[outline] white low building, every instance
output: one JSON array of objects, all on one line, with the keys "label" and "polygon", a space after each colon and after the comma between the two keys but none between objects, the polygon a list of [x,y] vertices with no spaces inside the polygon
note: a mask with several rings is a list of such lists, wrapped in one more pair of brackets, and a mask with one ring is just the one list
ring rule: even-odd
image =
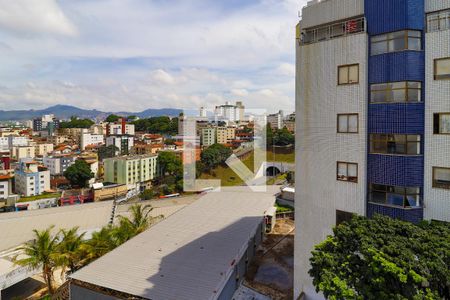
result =
[{"label": "white low building", "polygon": [[101,145],[105,143],[105,140],[104,135],[100,134],[82,133],[81,136],[80,142],[80,146],[81,150],[85,150],[86,146],[91,145]]},{"label": "white low building", "polygon": [[16,193],[22,195],[26,197],[30,196],[39,195],[46,191],[50,191],[50,171],[45,167],[41,166],[36,162],[30,159],[24,159],[19,162],[18,168],[15,173],[15,185]]}]

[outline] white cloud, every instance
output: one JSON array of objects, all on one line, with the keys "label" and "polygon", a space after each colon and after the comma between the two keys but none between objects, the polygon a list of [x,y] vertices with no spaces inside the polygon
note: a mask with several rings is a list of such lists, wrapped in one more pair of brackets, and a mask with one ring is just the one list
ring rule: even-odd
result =
[{"label": "white cloud", "polygon": [[55,0],[0,0],[0,26],[6,29],[17,33],[29,35],[32,34],[55,34],[69,36],[73,36],[77,34],[77,30],[75,27],[65,15],[58,5]]},{"label": "white cloud", "polygon": [[[178,0],[168,1],[124,0],[80,1],[32,0],[0,0],[0,38],[13,55],[0,56],[0,80],[9,90],[0,89],[0,105],[9,104],[12,98],[17,108],[36,108],[65,101],[69,104],[105,110],[140,110],[152,107],[169,107],[190,108],[228,101],[241,100],[249,107],[258,107],[264,105],[271,110],[294,107],[294,41],[297,12],[301,5],[298,0],[260,0],[254,4],[233,9],[225,2],[201,0],[189,1]],[[35,86],[27,86],[27,82],[32,82]]]}]

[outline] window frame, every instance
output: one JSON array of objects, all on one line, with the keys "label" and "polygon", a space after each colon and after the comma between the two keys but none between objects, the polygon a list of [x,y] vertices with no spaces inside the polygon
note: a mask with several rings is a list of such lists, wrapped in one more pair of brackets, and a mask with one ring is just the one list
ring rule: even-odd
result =
[{"label": "window frame", "polygon": [[435,182],[436,178],[435,171],[438,169],[448,170],[450,173],[450,167],[439,167],[433,166],[432,169],[432,187],[435,188],[450,190],[450,183],[446,185],[442,184],[439,184]]},{"label": "window frame", "polygon": [[[337,114],[337,133],[354,134],[358,134],[359,132],[359,113],[339,113],[341,114]],[[350,126],[349,125],[350,116],[356,116],[357,120],[357,124],[356,132],[349,131]],[[345,116],[347,117],[347,131],[340,131],[339,120],[340,117],[342,117]]]},{"label": "window frame", "polygon": [[444,60],[448,60],[450,64],[450,57],[444,57],[442,58],[438,58],[434,59],[433,64],[433,76],[434,80],[450,80],[450,73],[448,74],[442,75],[438,75],[436,74],[437,66],[437,62]]},{"label": "window frame", "polygon": [[[431,32],[437,32],[441,31],[448,30],[450,29],[450,9],[443,9],[437,11],[431,12],[426,14],[426,32],[430,33]],[[432,29],[434,30],[429,29],[433,26],[430,26],[431,21],[437,21],[438,27],[437,25],[437,29]],[[441,20],[447,20],[446,24],[444,27],[446,28],[441,28]]]},{"label": "window frame", "polygon": [[[401,103],[422,103],[422,81],[394,81],[392,82],[381,83],[375,84],[370,84],[370,88],[369,103],[372,104],[378,104]],[[396,101],[392,98],[389,99],[389,101],[373,101],[372,98],[373,93],[380,93],[384,92],[385,99],[388,99],[388,95],[392,95],[393,91],[401,91],[402,89],[404,92],[404,101]],[[419,101],[413,101],[409,100],[409,91],[411,90],[419,91]],[[386,89],[380,89],[374,90],[372,87],[377,85],[386,85]],[[403,83],[405,87],[397,88],[391,87],[396,83]],[[419,88],[410,87],[408,83],[417,83],[420,85]]]},{"label": "window frame", "polygon": [[[433,113],[433,135],[450,135],[450,132],[447,133],[447,132],[444,133],[440,132],[440,129],[441,115],[448,115],[450,118],[450,112],[443,112],[439,113]],[[436,129],[436,116],[437,118],[438,124]]]},{"label": "window frame", "polygon": [[[422,150],[422,136],[419,134],[388,134],[380,133],[382,134],[375,133],[377,134],[369,134],[369,154],[395,155],[410,156],[419,156],[423,155]],[[405,153],[389,153],[388,150],[389,136],[403,136],[404,138]],[[385,148],[385,152],[373,152],[372,150],[374,141],[375,141],[380,144],[384,144],[385,145],[384,150]],[[408,154],[408,145],[411,144],[415,144],[413,143],[418,144],[419,154]],[[417,140],[413,141],[408,140],[408,136],[417,136],[421,139],[418,142]],[[386,139],[374,139],[375,135],[379,136],[384,135]],[[400,142],[395,142],[401,144],[403,144]]]},{"label": "window frame", "polygon": [[[354,183],[358,183],[359,177],[359,168],[358,163],[349,162],[341,161],[337,161],[336,166],[336,180],[339,181]],[[349,170],[349,165],[355,165],[356,167],[356,181],[353,181],[348,179],[351,176],[348,176]],[[346,164],[346,171],[347,175],[346,177],[347,179],[340,179],[339,176],[339,164]]]},{"label": "window frame", "polygon": [[[346,85],[350,85],[359,84],[360,76],[360,74],[359,63],[356,63],[352,64],[340,65],[338,66],[337,75],[337,85],[339,86]],[[351,67],[355,67],[356,66],[357,68],[357,81],[355,82],[350,82],[350,71]],[[340,70],[346,68],[347,70],[347,82],[345,83],[341,83],[340,80]]]},{"label": "window frame", "polygon": [[[370,183],[368,189],[369,196],[368,198],[368,202],[376,205],[380,205],[401,208],[406,209],[410,209],[419,208],[423,207],[421,197],[422,193],[422,189],[419,187],[407,187],[387,185]],[[403,196],[402,206],[388,203],[388,195],[390,194]],[[385,202],[381,203],[372,201],[371,195],[373,191],[380,193],[385,193]],[[414,196],[418,197],[419,206],[406,206],[407,200],[407,196]],[[389,189],[394,189],[397,188],[403,189],[404,193],[400,193],[389,191]],[[413,188],[418,189],[418,193],[408,193],[407,190],[409,188]],[[386,188],[383,190],[373,189],[374,185],[384,186]]]},{"label": "window frame", "polygon": [[[370,56],[379,55],[389,53],[393,53],[403,51],[423,51],[423,47],[422,42],[423,36],[422,31],[418,30],[411,30],[405,29],[407,30],[399,30],[391,32],[381,34],[370,37],[370,49],[371,47]],[[390,50],[390,42],[396,40],[401,40],[401,38],[397,38],[391,37],[397,33],[403,33],[404,48],[397,50]],[[372,49],[374,44],[380,44],[385,42],[386,47],[386,51],[384,52],[373,54]],[[409,49],[409,38],[416,39],[420,39],[420,50],[414,49]],[[409,32],[416,32],[420,33],[420,37],[410,36]],[[386,37],[381,40],[373,42],[373,38],[379,37],[384,36]]]}]

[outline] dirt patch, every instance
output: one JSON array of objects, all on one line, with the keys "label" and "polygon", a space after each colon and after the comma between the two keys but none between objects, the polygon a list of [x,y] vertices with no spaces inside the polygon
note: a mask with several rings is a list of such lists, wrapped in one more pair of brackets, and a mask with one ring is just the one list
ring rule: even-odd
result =
[{"label": "dirt patch", "polygon": [[249,267],[246,277],[246,285],[256,290],[261,293],[269,296],[275,300],[292,299],[293,291],[293,266],[294,244],[294,230],[295,222],[292,220],[278,220],[272,233],[266,235],[262,243],[258,249],[255,257]]}]

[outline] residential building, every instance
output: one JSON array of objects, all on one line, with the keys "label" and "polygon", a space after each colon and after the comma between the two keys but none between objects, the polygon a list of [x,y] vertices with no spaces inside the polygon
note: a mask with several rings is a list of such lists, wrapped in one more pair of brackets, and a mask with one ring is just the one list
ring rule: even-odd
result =
[{"label": "residential building", "polygon": [[294,299],[303,292],[306,299],[323,298],[316,294],[308,273],[310,253],[314,246],[326,238],[338,221],[350,218],[353,213],[370,217],[377,213],[408,221],[435,220],[450,221],[450,125],[450,79],[450,35],[449,20],[450,2],[437,0],[330,0],[326,1],[310,1],[303,11],[297,30],[296,54],[297,58],[296,101],[297,127],[296,152],[296,228],[294,291]]},{"label": "residential building", "polygon": [[22,159],[19,163],[18,168],[15,173],[15,185],[16,193],[26,197],[30,196],[39,195],[46,191],[50,190],[50,171],[46,168],[40,165],[36,162],[31,159]]},{"label": "residential building", "polygon": [[222,144],[231,144],[232,142],[235,138],[235,134],[236,128],[232,127],[217,127],[216,132],[217,130],[217,143]]},{"label": "residential building", "polygon": [[227,120],[233,122],[235,122],[244,121],[244,117],[245,107],[241,101],[237,101],[235,105],[232,105],[231,102],[227,102],[223,105],[217,106],[215,108],[214,114],[215,112],[215,118],[221,120]]},{"label": "residential building", "polygon": [[8,137],[8,144],[9,148],[21,146],[28,146],[30,142],[30,141],[29,137],[25,136],[21,136],[11,135],[9,136]]},{"label": "residential building", "polygon": [[208,147],[216,143],[216,128],[214,127],[206,127],[208,128],[203,128],[201,132],[201,142],[202,146],[207,147]]},{"label": "residential building", "polygon": [[39,143],[34,146],[35,148],[35,156],[46,156],[54,150],[53,144],[49,143]]},{"label": "residential building", "polygon": [[0,151],[9,151],[10,147],[9,146],[9,140],[7,136],[5,137],[0,137]]},{"label": "residential building", "polygon": [[52,114],[48,114],[50,115],[44,115],[40,118],[35,118],[33,121],[33,131],[38,132],[49,129],[49,128],[58,129],[59,127],[60,121]]},{"label": "residential building", "polygon": [[295,133],[295,122],[296,124],[295,117],[295,113],[288,115],[284,120],[284,127],[290,131],[290,132]]},{"label": "residential building", "polygon": [[134,135],[135,133],[135,128],[134,124],[127,124],[125,118],[119,118],[117,122],[107,124],[106,129],[106,133],[108,136],[111,135]]},{"label": "residential building", "polygon": [[284,117],[283,112],[281,109],[278,113],[268,115],[267,118],[267,123],[269,123],[272,129],[282,129],[283,127],[283,121]]},{"label": "residential building", "polygon": [[107,123],[101,123],[99,124],[95,124],[90,127],[90,133],[96,135],[105,135],[106,133],[106,131]]},{"label": "residential building", "polygon": [[164,148],[164,145],[162,144],[148,144],[140,142],[141,143],[135,143],[133,147],[132,148],[131,153],[134,155],[155,154]]},{"label": "residential building", "polygon": [[12,195],[12,185],[11,181],[13,177],[9,174],[0,174],[0,200],[4,200],[9,198],[10,195]]},{"label": "residential building", "polygon": [[57,134],[58,135],[49,136],[46,140],[56,146],[64,143],[68,141],[69,141],[69,137],[67,135],[63,135]]},{"label": "residential building", "polygon": [[82,151],[85,150],[86,146],[91,145],[96,146],[100,145],[105,144],[105,139],[103,135],[101,134],[82,133],[81,135],[80,144],[80,148]]},{"label": "residential building", "polygon": [[62,175],[67,169],[70,166],[74,163],[76,159],[72,156],[63,155],[60,155],[56,156],[52,156],[44,157],[43,160],[43,165],[48,168],[49,172],[50,170],[50,175]]},{"label": "residential building", "polygon": [[9,170],[11,167],[10,163],[10,159],[9,154],[1,154],[0,152],[0,171],[3,170]]},{"label": "residential building", "polygon": [[142,186],[149,182],[156,177],[157,171],[157,155],[149,154],[150,155],[130,156],[126,156],[104,159],[104,181],[121,184],[126,184],[129,186]]},{"label": "residential building", "polygon": [[35,153],[35,146],[13,146],[11,150],[11,157],[17,160],[19,160],[25,158],[33,158],[36,156]]},{"label": "residential building", "polygon": [[130,151],[134,144],[134,138],[133,136],[123,135],[110,135],[112,136],[107,136],[106,141],[106,146],[115,145],[118,149],[115,155],[126,155],[131,152]]}]

